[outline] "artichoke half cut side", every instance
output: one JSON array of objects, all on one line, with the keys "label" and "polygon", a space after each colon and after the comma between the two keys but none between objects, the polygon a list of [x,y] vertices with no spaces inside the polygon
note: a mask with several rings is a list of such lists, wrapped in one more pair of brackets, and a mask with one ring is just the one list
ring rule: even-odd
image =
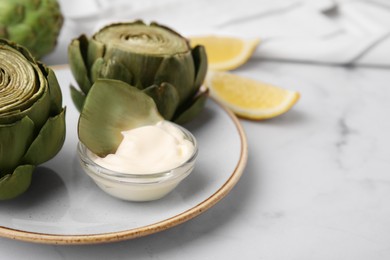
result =
[{"label": "artichoke half cut side", "polygon": [[207,68],[207,56],[203,46],[198,46],[191,48],[187,39],[168,27],[153,23],[148,25],[141,21],[111,24],[102,29],[89,38],[84,35],[72,40],[68,48],[68,58],[72,73],[78,85],[78,89],[72,85],[71,90],[72,101],[81,112],[85,99],[88,95],[92,85],[99,79],[113,79],[122,81],[143,91],[153,99],[159,112],[166,120],[175,121],[180,117],[182,122],[189,121],[200,111],[205,102],[198,102],[208,96],[206,91],[200,91],[200,87],[205,79]]},{"label": "artichoke half cut side", "polygon": [[56,155],[62,147],[65,139],[65,110],[62,106],[62,94],[54,73],[51,69],[36,61],[25,48],[5,40],[0,40],[0,200],[11,199],[26,191],[30,185],[35,166],[47,161]]}]

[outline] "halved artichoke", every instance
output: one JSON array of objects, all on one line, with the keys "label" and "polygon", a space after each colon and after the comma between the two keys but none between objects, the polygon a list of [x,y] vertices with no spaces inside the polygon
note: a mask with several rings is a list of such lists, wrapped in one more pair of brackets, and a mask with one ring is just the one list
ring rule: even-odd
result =
[{"label": "halved artichoke", "polygon": [[182,123],[191,120],[202,108],[207,96],[207,91],[199,91],[207,71],[207,56],[203,46],[197,46],[192,49],[187,39],[167,27],[154,23],[147,25],[141,21],[130,23],[121,23],[108,25],[88,39],[84,34],[72,41],[68,49],[68,56],[71,70],[81,90],[71,86],[72,98],[77,108],[81,111],[85,98],[94,82],[100,78],[120,80],[141,90],[146,94],[153,98],[160,113],[165,119]]},{"label": "halved artichoke", "polygon": [[15,42],[22,45],[28,49],[32,55],[39,59],[53,50],[56,45],[59,34],[63,24],[63,17],[57,0],[2,0],[0,3],[0,38],[4,38]]},{"label": "halved artichoke", "polygon": [[51,69],[36,61],[25,48],[5,40],[0,39],[0,196],[1,200],[14,198],[27,190],[31,182],[32,174],[35,166],[44,162],[55,156],[62,147],[65,137],[65,111],[62,107],[62,94],[55,75]]}]

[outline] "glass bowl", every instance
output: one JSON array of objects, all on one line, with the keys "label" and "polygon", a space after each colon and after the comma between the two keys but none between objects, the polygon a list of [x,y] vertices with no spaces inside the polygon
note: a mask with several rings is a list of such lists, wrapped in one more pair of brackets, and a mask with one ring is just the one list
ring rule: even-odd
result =
[{"label": "glass bowl", "polygon": [[131,174],[114,171],[103,167],[94,162],[92,158],[96,157],[83,143],[79,142],[78,145],[78,153],[81,166],[87,175],[104,191],[110,195],[120,199],[131,201],[148,201],[160,199],[170,192],[184,179],[192,172],[198,155],[198,145],[196,139],[189,131],[182,127],[177,125],[177,126],[183,133],[185,138],[191,142],[194,146],[194,151],[188,160],[175,168],[161,172],[153,172],[146,174]]}]

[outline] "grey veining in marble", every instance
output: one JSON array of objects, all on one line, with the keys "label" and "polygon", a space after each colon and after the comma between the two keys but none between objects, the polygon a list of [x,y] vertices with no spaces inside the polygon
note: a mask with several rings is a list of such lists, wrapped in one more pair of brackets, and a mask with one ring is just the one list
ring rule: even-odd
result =
[{"label": "grey veining in marble", "polygon": [[[322,66],[310,64],[285,62],[271,62],[258,58],[253,58],[234,73],[299,91],[302,97],[290,112],[276,118],[260,122],[241,120],[249,141],[249,153],[248,164],[242,177],[231,193],[215,206],[194,219],[166,231],[138,239],[108,244],[80,246],[59,246],[34,244],[0,238],[0,259],[4,259],[41,259],[184,259],[188,260],[209,259],[316,260],[390,260],[390,69],[360,67]],[[47,59],[55,58],[66,62],[66,53],[60,52]],[[60,42],[60,48],[65,48],[66,42]]]},{"label": "grey veining in marble", "polygon": [[130,259],[183,259],[235,259],[239,258],[254,259],[388,259],[390,255],[390,205],[390,159],[390,123],[388,119],[390,111],[389,71],[365,68],[346,68],[251,61],[236,73],[300,91],[302,98],[289,113],[274,119],[258,122],[242,120],[249,142],[249,157],[247,167],[240,181],[230,194],[213,208],[191,221],[169,230],[139,239],[104,245],[78,246],[59,246],[39,245],[2,239],[0,245],[3,255],[18,259],[27,253],[34,259]]}]

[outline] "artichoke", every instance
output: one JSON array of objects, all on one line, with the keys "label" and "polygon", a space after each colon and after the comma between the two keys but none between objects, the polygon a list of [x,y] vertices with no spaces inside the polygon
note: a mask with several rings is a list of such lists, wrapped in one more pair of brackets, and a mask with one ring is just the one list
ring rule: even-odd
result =
[{"label": "artichoke", "polygon": [[71,71],[81,90],[71,86],[72,99],[79,111],[81,111],[85,98],[94,82],[100,78],[122,81],[141,90],[146,94],[153,98],[160,114],[167,120],[183,123],[190,120],[201,111],[207,96],[207,91],[200,88],[206,75],[207,69],[207,57],[204,47],[199,45],[192,48],[187,40],[176,32],[164,26],[154,23],[148,25],[141,21],[136,21],[131,23],[120,23],[108,25],[89,38],[84,35],[72,40],[68,49],[68,55]]},{"label": "artichoke", "polygon": [[65,138],[65,111],[62,107],[62,94],[55,75],[51,69],[36,61],[24,47],[0,38],[0,199],[11,199],[21,194],[29,188],[35,166],[48,160],[58,153],[62,146]]},{"label": "artichoke", "polygon": [[58,2],[55,0],[2,0],[0,3],[0,38],[4,38],[22,45],[25,47],[38,59],[49,53],[55,48],[59,34],[63,24],[63,17]]}]

